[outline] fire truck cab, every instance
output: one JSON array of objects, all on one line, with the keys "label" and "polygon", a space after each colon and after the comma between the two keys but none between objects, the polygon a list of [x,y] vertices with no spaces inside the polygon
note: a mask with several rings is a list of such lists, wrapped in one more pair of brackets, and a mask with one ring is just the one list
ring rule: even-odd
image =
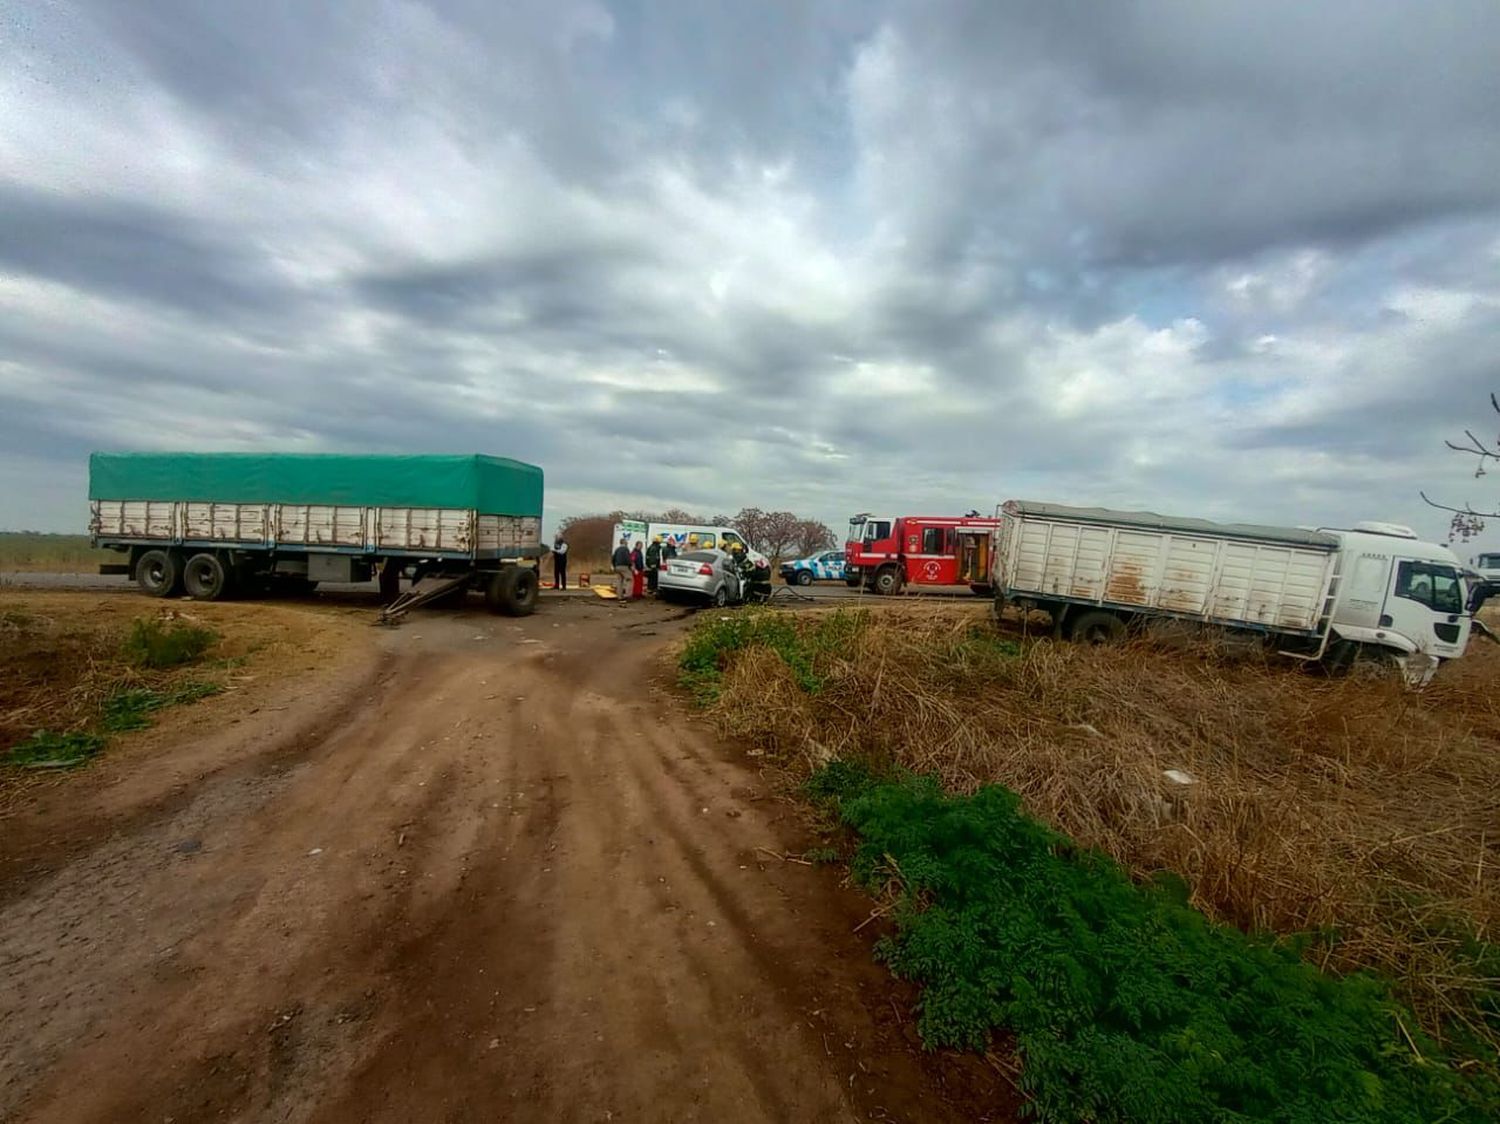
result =
[{"label": "fire truck cab", "polygon": [[968,585],[977,595],[990,594],[989,559],[992,535],[998,520],[986,517],[892,516],[861,513],[851,518],[845,549],[846,560],[845,581],[851,587],[863,586],[881,595],[894,594],[906,585]]}]

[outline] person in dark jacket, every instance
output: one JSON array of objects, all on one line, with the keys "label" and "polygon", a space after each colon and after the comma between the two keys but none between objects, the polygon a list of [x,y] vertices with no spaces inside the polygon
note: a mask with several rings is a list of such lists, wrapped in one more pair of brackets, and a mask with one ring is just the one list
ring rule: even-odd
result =
[{"label": "person in dark jacket", "polygon": [[654,595],[657,591],[659,570],[662,559],[662,541],[660,536],[656,536],[646,549],[644,558],[646,570],[646,580],[648,592]]},{"label": "person in dark jacket", "polygon": [[616,574],[616,598],[622,603],[630,596],[632,577],[632,560],[627,538],[622,537],[611,558],[611,564]]},{"label": "person in dark jacket", "polygon": [[568,545],[563,535],[559,532],[555,538],[552,555],[554,574],[554,587],[559,590],[565,590],[567,586],[567,563]]}]

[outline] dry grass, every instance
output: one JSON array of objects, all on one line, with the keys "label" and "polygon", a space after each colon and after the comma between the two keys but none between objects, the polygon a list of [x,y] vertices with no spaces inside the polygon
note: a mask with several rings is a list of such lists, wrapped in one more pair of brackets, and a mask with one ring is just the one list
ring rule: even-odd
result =
[{"label": "dry grass", "polygon": [[118,563],[126,561],[126,556],[116,552],[92,549],[87,535],[52,534],[0,531],[0,571],[29,572],[95,573],[101,563]]},{"label": "dry grass", "polygon": [[[1384,679],[1327,679],[1275,657],[1237,655],[1199,643],[1094,649],[1037,640],[1008,656],[997,651],[987,617],[973,609],[871,613],[841,654],[819,656],[824,688],[813,696],[799,690],[785,664],[771,651],[752,648],[730,666],[715,713],[727,728],[814,763],[833,755],[882,759],[938,774],[957,792],[995,781],[1021,792],[1033,812],[1075,838],[1112,855],[1138,874],[1171,869],[1187,879],[1198,907],[1241,928],[1316,934],[1307,954],[1337,972],[1372,967],[1391,977],[1429,1032],[1440,1038],[1469,1037],[1468,1052],[1500,1047],[1500,961],[1491,945],[1500,924],[1500,710],[1492,690],[1500,675],[1500,648],[1483,640],[1420,695]],[[1166,770],[1189,773],[1192,783],[1173,782]]]},{"label": "dry grass", "polygon": [[[171,605],[131,594],[100,594],[0,589],[0,756],[40,728],[62,734],[96,725],[107,699],[135,686],[168,691],[187,681],[211,682],[226,689],[223,696],[196,704],[194,710],[206,717],[234,705],[230,697],[255,683],[327,666],[352,644],[367,640],[366,617],[358,612],[249,603]],[[124,643],[136,618],[167,616],[212,629],[220,638],[198,661],[158,672],[133,666],[125,656]],[[60,782],[64,778],[0,768],[0,814],[38,784]],[[146,736],[138,733],[119,736],[121,746]]]}]

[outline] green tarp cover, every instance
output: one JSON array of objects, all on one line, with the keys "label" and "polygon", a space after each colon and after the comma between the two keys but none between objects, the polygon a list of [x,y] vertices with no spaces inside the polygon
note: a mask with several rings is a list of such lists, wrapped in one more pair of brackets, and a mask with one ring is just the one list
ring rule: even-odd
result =
[{"label": "green tarp cover", "polygon": [[539,467],[503,458],[479,455],[354,455],[332,454],[147,453],[94,453],[90,458],[90,499],[99,500],[301,504],[472,509],[485,514],[538,517],[542,514],[543,474]]}]

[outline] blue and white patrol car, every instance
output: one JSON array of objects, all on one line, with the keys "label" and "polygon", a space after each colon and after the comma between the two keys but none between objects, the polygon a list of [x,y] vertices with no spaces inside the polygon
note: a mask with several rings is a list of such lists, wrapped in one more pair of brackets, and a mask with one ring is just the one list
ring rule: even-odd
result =
[{"label": "blue and white patrol car", "polygon": [[845,576],[845,556],[841,550],[830,550],[806,558],[785,562],[780,565],[780,574],[788,584],[809,585],[816,580],[842,581]]}]

